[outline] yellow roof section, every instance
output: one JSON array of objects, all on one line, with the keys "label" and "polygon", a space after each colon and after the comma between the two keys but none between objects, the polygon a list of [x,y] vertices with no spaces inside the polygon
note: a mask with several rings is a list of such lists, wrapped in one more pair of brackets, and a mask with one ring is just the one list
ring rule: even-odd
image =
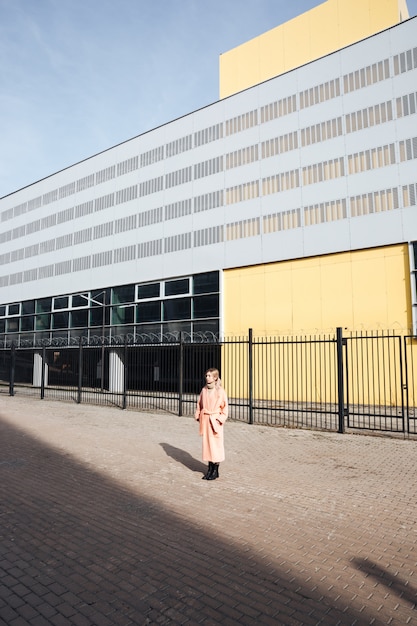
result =
[{"label": "yellow roof section", "polygon": [[219,97],[223,98],[238,92],[333,52],[392,26],[409,18],[406,0],[328,0],[309,11],[221,55],[219,61]]}]

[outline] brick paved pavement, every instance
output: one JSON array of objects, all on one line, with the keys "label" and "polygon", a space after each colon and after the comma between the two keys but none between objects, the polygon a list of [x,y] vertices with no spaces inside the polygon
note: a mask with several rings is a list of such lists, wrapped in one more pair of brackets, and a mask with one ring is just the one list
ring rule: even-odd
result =
[{"label": "brick paved pavement", "polygon": [[197,425],[191,418],[4,396],[0,398],[0,626],[88,626],[166,624],[269,624],[280,625],[417,624],[417,441],[266,428],[229,421],[226,425],[226,460],[220,467],[220,480],[204,482]]}]

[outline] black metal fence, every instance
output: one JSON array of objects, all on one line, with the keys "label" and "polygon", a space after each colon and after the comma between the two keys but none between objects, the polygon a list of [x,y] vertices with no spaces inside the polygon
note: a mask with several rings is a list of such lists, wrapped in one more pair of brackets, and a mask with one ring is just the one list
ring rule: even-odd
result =
[{"label": "black metal fence", "polygon": [[167,411],[182,415],[193,415],[198,394],[204,382],[204,371],[210,367],[218,367],[229,398],[231,418],[251,423],[297,428],[307,428],[340,432],[362,430],[417,435],[417,402],[416,389],[417,343],[413,336],[384,332],[351,334],[344,336],[340,327],[334,334],[299,337],[254,338],[251,329],[247,337],[195,343],[189,341],[181,334],[177,340],[164,343],[136,343],[127,336],[109,344],[102,340],[91,345],[82,342],[72,345],[48,344],[28,347],[13,344],[0,347],[0,393],[33,395],[37,397],[113,406],[146,411]]}]

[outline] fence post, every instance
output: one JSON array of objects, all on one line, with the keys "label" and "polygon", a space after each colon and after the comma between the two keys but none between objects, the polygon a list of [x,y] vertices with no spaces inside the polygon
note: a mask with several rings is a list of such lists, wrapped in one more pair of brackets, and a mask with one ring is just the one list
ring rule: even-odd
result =
[{"label": "fence post", "polygon": [[344,342],[342,334],[342,328],[337,326],[336,344],[337,342],[337,379],[338,401],[338,433],[343,434],[345,429],[345,425],[344,420],[345,416],[344,407],[344,387],[343,364],[343,348]]},{"label": "fence post", "polygon": [[183,414],[183,397],[184,375],[184,332],[180,330],[179,360],[179,391],[178,389],[179,397],[179,410],[178,415],[181,417]]},{"label": "fence post", "polygon": [[127,350],[127,336],[125,335],[124,339],[123,362],[123,396],[122,409],[125,410],[127,406],[127,381],[128,373]]},{"label": "fence post", "polygon": [[40,399],[44,399],[45,395],[45,379],[46,357],[46,346],[42,346],[41,363],[41,382]]},{"label": "fence post", "polygon": [[249,412],[249,424],[253,424],[253,329],[249,327],[248,344],[248,378]]},{"label": "fence post", "polygon": [[81,403],[82,395],[82,390],[83,368],[83,356],[82,343],[82,339],[80,338],[79,348],[78,359],[78,384],[77,399],[77,403],[80,404]]},{"label": "fence post", "polygon": [[15,377],[16,359],[16,347],[14,342],[12,342],[11,345],[10,368],[9,391],[9,395],[13,397],[15,393],[14,388]]}]

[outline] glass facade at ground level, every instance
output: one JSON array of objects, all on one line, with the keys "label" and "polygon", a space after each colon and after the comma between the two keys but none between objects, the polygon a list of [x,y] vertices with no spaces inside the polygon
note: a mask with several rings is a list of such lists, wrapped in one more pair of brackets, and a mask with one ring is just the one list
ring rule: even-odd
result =
[{"label": "glass facade at ground level", "polygon": [[181,332],[187,340],[216,339],[219,333],[220,295],[219,272],[215,271],[150,283],[121,285],[94,290],[0,305],[0,344],[14,343],[35,345],[42,342],[55,340],[61,343],[69,343],[80,338],[90,339],[103,337],[108,341],[129,336],[136,341],[158,342],[178,339]]}]

